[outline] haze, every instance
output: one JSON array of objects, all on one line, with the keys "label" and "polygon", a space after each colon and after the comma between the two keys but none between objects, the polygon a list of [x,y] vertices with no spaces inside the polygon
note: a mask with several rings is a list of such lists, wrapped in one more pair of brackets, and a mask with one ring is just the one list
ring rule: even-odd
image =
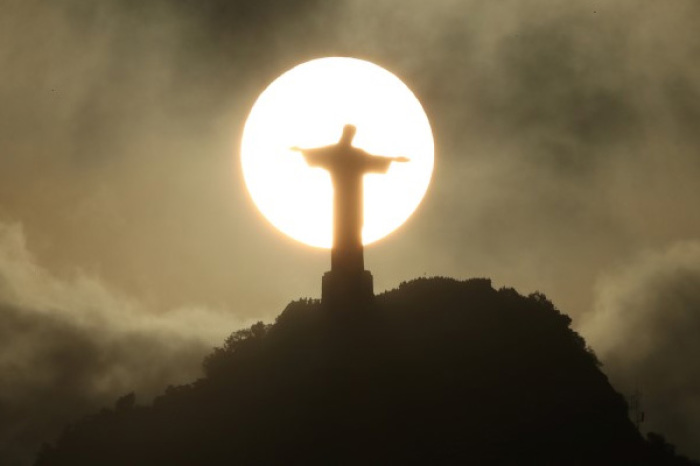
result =
[{"label": "haze", "polygon": [[[320,296],[320,276],[329,266],[328,252],[305,247],[275,231],[259,214],[246,193],[236,151],[247,112],[266,84],[295,64],[321,56],[347,55],[370,60],[396,73],[414,92],[428,113],[436,142],[436,168],[426,199],[403,227],[365,251],[377,292],[418,276],[486,277],[524,293],[540,290],[573,319],[621,393],[641,390],[648,418],[642,428],[663,432],[684,454],[700,456],[695,438],[700,428],[700,342],[700,218],[697,207],[700,191],[700,4],[692,0],[607,2],[406,0],[286,1],[78,1],[2,0],[0,20],[0,343],[0,454],[20,464],[33,446],[62,426],[67,412],[90,412],[133,389],[142,402],[167,385],[195,377],[202,356],[228,333],[255,320],[271,321],[292,298]],[[123,341],[138,339],[140,352],[123,351]]]}]

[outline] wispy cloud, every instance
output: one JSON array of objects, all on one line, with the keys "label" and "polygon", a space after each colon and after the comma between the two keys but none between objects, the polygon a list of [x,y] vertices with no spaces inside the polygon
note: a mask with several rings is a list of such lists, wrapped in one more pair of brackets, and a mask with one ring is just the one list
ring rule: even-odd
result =
[{"label": "wispy cloud", "polygon": [[647,416],[642,428],[664,434],[683,451],[696,456],[700,454],[696,441],[700,426],[700,362],[697,357],[700,350],[700,241],[679,243],[661,252],[647,252],[625,266],[601,277],[598,283],[594,310],[582,320],[580,331],[604,363],[604,369],[618,389],[629,395],[640,390],[642,408]]},{"label": "wispy cloud", "polygon": [[0,224],[0,413],[0,460],[4,463],[28,454],[44,440],[50,439],[66,424],[113,402],[118,396],[134,391],[141,402],[146,402],[170,384],[188,383],[199,377],[202,358],[230,332],[247,324],[224,312],[195,307],[177,309],[156,315],[139,302],[112,289],[97,277],[79,273],[69,278],[58,278],[37,263],[27,248],[21,226],[16,224]]}]

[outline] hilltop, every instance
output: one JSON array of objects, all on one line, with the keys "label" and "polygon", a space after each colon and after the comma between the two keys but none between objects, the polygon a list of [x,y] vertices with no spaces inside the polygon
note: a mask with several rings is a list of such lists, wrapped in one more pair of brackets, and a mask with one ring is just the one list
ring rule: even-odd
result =
[{"label": "hilltop", "polygon": [[329,309],[314,299],[291,302],[272,325],[259,324],[234,333],[204,361],[204,377],[187,385],[171,387],[148,406],[139,406],[133,394],[120,398],[113,409],[106,409],[67,428],[55,446],[43,449],[36,466],[80,465],[359,464],[453,464],[546,465],[695,464],[675,455],[659,435],[645,441],[628,418],[625,399],[612,388],[593,352],[570,326],[571,320],[541,294],[522,296],[512,289],[494,289],[488,279],[461,281],[445,278],[413,280],[379,296],[370,305],[349,309]]}]

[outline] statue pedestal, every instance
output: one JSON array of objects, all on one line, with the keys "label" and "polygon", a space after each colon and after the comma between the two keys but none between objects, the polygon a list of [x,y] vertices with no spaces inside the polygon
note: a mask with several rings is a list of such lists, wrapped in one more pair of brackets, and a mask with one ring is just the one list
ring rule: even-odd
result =
[{"label": "statue pedestal", "polygon": [[364,270],[358,273],[350,273],[342,271],[329,271],[324,274],[322,280],[322,303],[325,305],[339,308],[367,304],[373,300],[373,278],[371,272]]}]

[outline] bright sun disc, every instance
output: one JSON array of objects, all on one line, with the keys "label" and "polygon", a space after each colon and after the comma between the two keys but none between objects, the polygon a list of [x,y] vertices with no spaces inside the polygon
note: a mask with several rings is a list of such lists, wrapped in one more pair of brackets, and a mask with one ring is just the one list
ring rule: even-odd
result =
[{"label": "bright sun disc", "polygon": [[384,237],[403,224],[421,202],[431,179],[434,160],[434,143],[428,119],[417,98],[401,80],[387,70],[366,61],[351,58],[331,57],[313,60],[297,66],[283,74],[268,86],[256,101],[245,124],[241,147],[241,155],[244,178],[252,199],[265,217],[277,228],[294,239],[312,246],[330,248],[332,243],[333,190],[329,173],[321,168],[309,168],[301,154],[290,150],[293,146],[311,148],[337,143],[345,124],[356,125],[357,131],[353,145],[374,155],[410,158],[408,163],[392,163],[387,174],[369,174],[364,176],[364,215],[363,244],[369,244]]}]

